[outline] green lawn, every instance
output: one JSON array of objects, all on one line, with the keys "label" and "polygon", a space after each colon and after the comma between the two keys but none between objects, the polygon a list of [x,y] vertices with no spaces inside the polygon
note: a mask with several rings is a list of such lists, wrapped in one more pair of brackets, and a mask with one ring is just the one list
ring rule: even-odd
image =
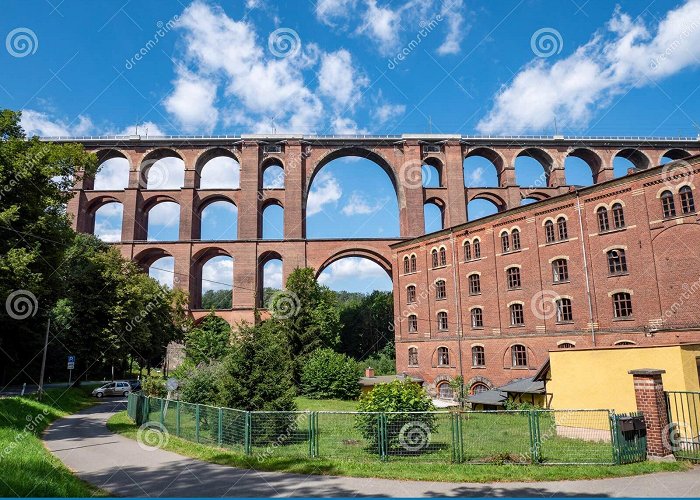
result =
[{"label": "green lawn", "polygon": [[[464,463],[458,464],[449,463],[449,456],[441,448],[435,451],[436,461],[417,460],[413,457],[392,457],[386,462],[381,462],[370,455],[363,448],[364,444],[360,435],[348,435],[348,422],[338,428],[344,428],[342,433],[331,428],[324,434],[324,424],[319,420],[319,453],[332,453],[338,458],[321,458],[311,459],[305,456],[307,444],[303,442],[275,447],[253,447],[253,456],[247,456],[240,452],[192,442],[170,435],[165,449],[187,456],[219,464],[273,471],[284,471],[308,474],[328,474],[361,477],[371,477],[439,481],[463,481],[478,482],[501,481],[537,481],[571,479],[586,479],[625,476],[655,472],[685,470],[690,466],[683,462],[646,462],[619,466],[603,465],[506,465]],[[137,428],[123,411],[115,415],[108,422],[108,428],[135,440]],[[516,439],[515,435],[506,435],[501,442],[506,445]],[[345,448],[345,453],[339,453],[337,448]],[[476,441],[483,441],[483,435]],[[298,435],[303,436],[303,428]],[[348,415],[342,418],[352,418]]]},{"label": "green lawn", "polygon": [[35,396],[0,398],[0,496],[5,497],[65,497],[104,496],[103,492],[89,485],[76,477],[55,457],[45,448],[40,438],[41,434],[51,421],[75,412],[90,405],[89,389],[48,389],[41,403],[37,401]]},{"label": "green lawn", "polygon": [[327,399],[319,400],[311,399],[301,396],[294,399],[299,410],[318,411],[354,411],[357,409],[358,401],[350,401],[334,399]]}]

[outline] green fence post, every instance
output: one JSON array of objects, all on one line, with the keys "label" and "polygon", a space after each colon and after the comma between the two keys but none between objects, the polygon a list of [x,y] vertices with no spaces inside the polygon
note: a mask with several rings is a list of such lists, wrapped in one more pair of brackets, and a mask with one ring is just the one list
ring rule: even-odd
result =
[{"label": "green fence post", "polygon": [[539,414],[537,410],[530,410],[528,413],[529,426],[530,430],[531,454],[531,460],[533,464],[539,463],[541,460],[541,442],[539,432]]},{"label": "green fence post", "polygon": [[223,440],[223,408],[219,407],[218,410],[218,446],[222,448]]},{"label": "green fence post", "polygon": [[196,442],[199,443],[200,437],[200,405],[196,403],[195,413],[196,429]]},{"label": "green fence post", "polygon": [[309,457],[314,458],[314,448],[313,444],[314,439],[313,418],[313,412],[307,412],[307,425],[308,447],[308,451]]},{"label": "green fence post", "polygon": [[150,403],[150,398],[146,397],[144,401],[143,408],[143,415],[142,424],[148,422],[149,418],[150,408],[149,409]]},{"label": "green fence post", "polygon": [[164,401],[161,397],[160,402],[160,423],[162,429],[164,426]]},{"label": "green fence post", "polygon": [[611,439],[613,458],[613,463],[619,465],[621,462],[621,456],[620,443],[618,438],[617,429],[617,415],[612,411],[609,416],[610,427]]},{"label": "green fence post", "polygon": [[314,434],[315,440],[315,449],[314,447],[315,455],[316,457],[320,456],[319,451],[319,434],[318,413],[314,411],[314,424],[315,430]]},{"label": "green fence post", "polygon": [[385,413],[380,413],[378,416],[378,438],[380,458],[383,462],[388,459],[388,442],[387,423],[387,419]]},{"label": "green fence post", "polygon": [[252,445],[251,432],[252,423],[251,414],[248,410],[245,414],[244,440],[244,449],[246,455],[251,455],[252,451]]},{"label": "green fence post", "polygon": [[180,437],[180,400],[176,401],[176,437]]}]

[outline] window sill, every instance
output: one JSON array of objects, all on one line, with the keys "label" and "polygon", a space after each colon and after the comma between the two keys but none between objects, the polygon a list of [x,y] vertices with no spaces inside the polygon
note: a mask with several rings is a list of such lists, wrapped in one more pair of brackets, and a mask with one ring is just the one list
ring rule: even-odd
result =
[{"label": "window sill", "polygon": [[418,334],[418,332],[416,331],[409,331],[406,333],[413,335]]},{"label": "window sill", "polygon": [[508,286],[507,291],[517,291],[522,290],[522,287],[512,287],[514,288],[509,287]]},{"label": "window sill", "polygon": [[408,276],[418,274],[418,271],[411,271],[413,272],[403,273],[403,276]]},{"label": "window sill", "polygon": [[447,300],[447,297],[436,297],[435,301],[443,301]]},{"label": "window sill", "polygon": [[557,240],[549,242],[545,242],[545,246],[550,246],[568,242],[569,240],[568,238],[566,239]]},{"label": "window sill", "polygon": [[484,365],[472,365],[471,368],[474,369],[486,369],[486,366]]},{"label": "window sill", "polygon": [[629,272],[621,272],[619,273],[612,273],[608,274],[608,277],[612,278],[613,277],[629,276]]},{"label": "window sill", "polygon": [[440,269],[444,269],[444,268],[448,267],[448,264],[443,264],[445,265],[441,265],[433,267],[430,269],[436,270]]},{"label": "window sill", "polygon": [[697,215],[697,211],[692,211],[694,212],[684,213],[677,215],[667,217],[663,217],[661,221],[665,222],[683,218]]},{"label": "window sill", "polygon": [[481,292],[475,293],[471,293],[470,291],[469,296],[480,296],[481,294]]},{"label": "window sill", "polygon": [[485,329],[483,326],[477,327],[472,326],[471,329],[471,330],[475,330],[482,331]]},{"label": "window sill", "polygon": [[515,325],[509,325],[509,328],[524,328],[525,326],[525,324],[519,324]]},{"label": "window sill", "polygon": [[557,325],[571,325],[575,323],[572,319],[571,321],[560,321],[554,323]]},{"label": "window sill", "polygon": [[522,252],[522,249],[518,248],[520,249],[512,249],[507,251],[503,251],[501,255],[505,255],[516,254]]},{"label": "window sill", "polygon": [[632,316],[627,316],[629,317],[623,317],[613,318],[612,321],[615,322],[633,321],[636,319]]},{"label": "window sill", "polygon": [[474,262],[482,260],[482,257],[478,257],[478,258],[467,259],[462,262],[466,263]]},{"label": "window sill", "polygon": [[627,230],[627,226],[622,226],[624,227],[609,229],[605,231],[599,231],[598,235],[604,235],[608,234],[621,232]]},{"label": "window sill", "polygon": [[528,366],[511,366],[510,369],[515,370],[529,370],[532,369]]},{"label": "window sill", "polygon": [[563,280],[561,281],[554,281],[553,280],[552,285],[555,285],[568,284],[572,282],[569,280]]}]

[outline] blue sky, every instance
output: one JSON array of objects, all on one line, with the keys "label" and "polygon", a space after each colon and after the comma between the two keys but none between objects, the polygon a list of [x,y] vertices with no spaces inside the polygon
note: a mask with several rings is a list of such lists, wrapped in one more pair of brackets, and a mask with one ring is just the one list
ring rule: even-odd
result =
[{"label": "blue sky", "polygon": [[[23,124],[30,133],[45,135],[91,135],[133,133],[138,123],[140,134],[233,134],[262,132],[401,134],[424,132],[474,134],[551,134],[555,131],[571,135],[699,135],[698,66],[700,62],[700,0],[639,2],[548,1],[538,0],[479,2],[464,0],[321,0],[317,2],[227,1],[97,1],[89,3],[53,0],[5,1],[0,26],[6,49],[0,51],[0,97],[3,107],[25,110]],[[365,160],[349,159],[330,163],[314,181],[308,228],[309,237],[390,236],[398,234],[396,199],[387,177],[377,166]],[[389,280],[362,262],[352,261],[328,270],[322,280],[334,288],[390,288]],[[202,226],[214,238],[235,234],[235,207],[212,206]],[[170,239],[177,231],[176,209],[164,205],[151,215],[150,239]],[[493,166],[476,157],[465,164],[467,181],[473,185],[492,185]],[[108,205],[98,221],[99,232],[108,240],[119,235],[120,207]],[[521,185],[536,182],[542,168],[529,158],[520,158],[516,170]],[[236,183],[235,166],[222,160],[211,167],[214,182]],[[585,166],[570,158],[566,178],[577,185],[591,183]],[[274,207],[266,215],[266,238],[280,233],[281,209]],[[178,186],[178,165],[169,159],[157,172],[166,173],[166,185]],[[104,181],[119,184],[120,166],[105,165]],[[484,203],[470,205],[470,218],[486,215],[493,209]],[[434,215],[428,213],[428,230],[439,227]],[[212,270],[212,282],[227,281]],[[358,170],[366,171],[365,182],[358,182]],[[624,173],[624,159],[615,168]],[[358,274],[370,285],[358,284]]]}]

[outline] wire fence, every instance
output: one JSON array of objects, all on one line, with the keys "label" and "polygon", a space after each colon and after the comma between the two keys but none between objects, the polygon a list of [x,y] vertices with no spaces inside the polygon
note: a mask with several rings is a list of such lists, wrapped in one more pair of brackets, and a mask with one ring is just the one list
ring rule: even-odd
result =
[{"label": "wire fence", "polygon": [[262,461],[268,458],[328,458],[351,461],[418,461],[442,463],[499,464],[618,464],[644,460],[646,456],[646,441],[638,436],[620,431],[619,416],[607,410],[445,411],[421,412],[387,412],[307,411],[283,412],[246,411],[147,397],[137,394],[130,394],[127,413],[138,424],[159,425],[162,431],[192,442],[238,451]]}]

